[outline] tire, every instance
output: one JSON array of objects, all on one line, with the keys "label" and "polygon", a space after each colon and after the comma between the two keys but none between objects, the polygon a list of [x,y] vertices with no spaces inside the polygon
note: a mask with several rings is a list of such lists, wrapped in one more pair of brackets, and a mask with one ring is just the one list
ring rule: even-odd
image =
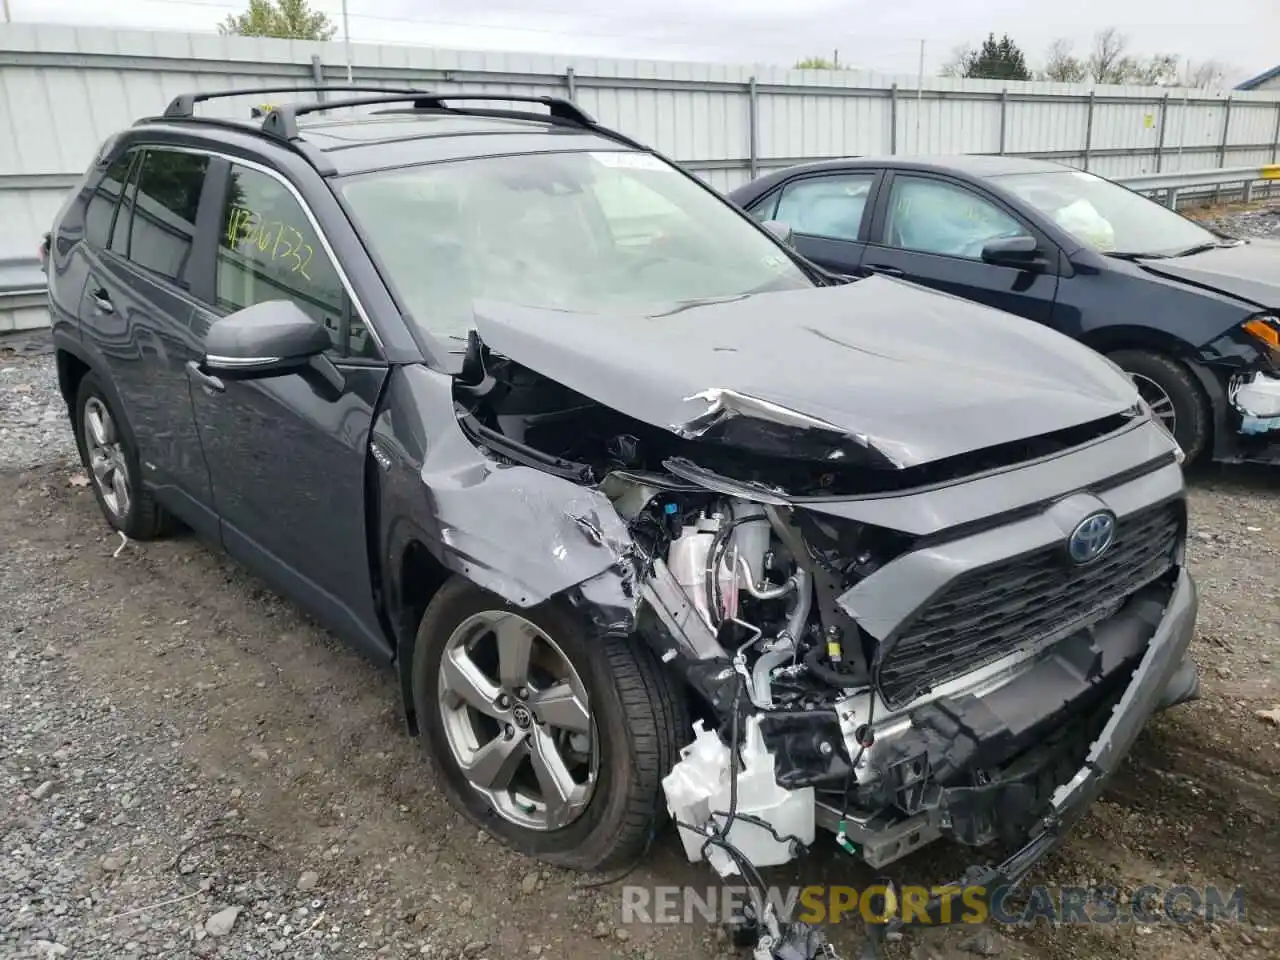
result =
[{"label": "tire", "polygon": [[[1107,355],[1135,380],[1140,392],[1158,415],[1171,405],[1173,421],[1171,431],[1185,454],[1187,467],[1197,462],[1208,448],[1212,433],[1212,412],[1209,400],[1189,369],[1177,360],[1162,354],[1140,350],[1119,350]],[[1158,407],[1159,391],[1168,399],[1168,406]]]},{"label": "tire", "polygon": [[[131,539],[142,541],[154,539],[171,533],[176,524],[169,514],[156,503],[151,493],[141,482],[142,473],[132,431],[96,375],[90,371],[79,382],[75,401],[73,422],[79,454],[102,513],[111,526]],[[94,419],[106,427],[111,472],[95,471],[95,454],[92,423]],[[111,481],[117,470],[124,478],[128,495],[124,500]]]},{"label": "tire", "polygon": [[[679,745],[690,738],[683,694],[649,651],[627,637],[594,637],[571,607],[552,600],[531,609],[519,609],[460,577],[453,577],[433,597],[419,626],[412,663],[412,694],[424,751],[452,805],[469,819],[517,851],[552,864],[583,871],[606,870],[640,856],[667,814],[661,780],[679,758]],[[583,808],[574,819],[536,829],[514,821],[505,797],[496,800],[471,782],[455,751],[458,724],[449,693],[441,694],[441,673],[450,650],[467,649],[459,639],[469,624],[507,615],[502,625],[526,621],[552,639],[585,688],[598,758],[594,783]],[[495,722],[474,711],[463,724],[464,735]],[[554,730],[542,716],[524,740],[532,752],[535,732]],[[498,635],[479,625],[477,649]],[[531,759],[519,761],[527,783],[534,770]],[[538,695],[527,695],[529,706],[541,702]],[[488,732],[476,735],[476,742],[488,741]]]}]

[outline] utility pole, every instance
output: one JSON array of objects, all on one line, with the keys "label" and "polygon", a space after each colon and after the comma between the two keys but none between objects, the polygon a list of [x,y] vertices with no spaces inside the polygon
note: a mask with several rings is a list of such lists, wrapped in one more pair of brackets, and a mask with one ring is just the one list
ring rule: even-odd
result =
[{"label": "utility pole", "polygon": [[917,88],[916,119],[915,130],[916,152],[921,153],[921,132],[923,85],[926,40],[921,39],[920,43]]},{"label": "utility pole", "polygon": [[353,84],[352,63],[348,10],[347,0],[342,0],[342,13],[347,81],[349,85]]},{"label": "utility pole", "polygon": [[3,10],[3,22],[7,24],[11,22],[10,5],[8,0],[2,0]]}]

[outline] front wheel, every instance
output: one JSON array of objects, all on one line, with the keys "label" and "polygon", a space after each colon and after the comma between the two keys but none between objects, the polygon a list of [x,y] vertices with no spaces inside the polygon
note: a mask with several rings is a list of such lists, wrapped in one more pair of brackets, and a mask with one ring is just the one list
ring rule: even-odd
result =
[{"label": "front wheel", "polygon": [[1110,358],[1130,376],[1144,400],[1149,404],[1155,417],[1168,429],[1184,452],[1188,466],[1197,461],[1206,451],[1212,431],[1212,413],[1209,401],[1191,371],[1175,359],[1162,354],[1141,350],[1120,350],[1109,354]]},{"label": "front wheel", "polygon": [[451,803],[473,821],[518,851],[554,864],[581,870],[603,870],[639,855],[666,808],[660,780],[677,760],[680,740],[689,736],[680,692],[650,653],[629,638],[593,636],[570,607],[550,601],[531,609],[518,609],[458,576],[443,586],[430,603],[417,633],[412,669],[413,700],[426,752]]}]

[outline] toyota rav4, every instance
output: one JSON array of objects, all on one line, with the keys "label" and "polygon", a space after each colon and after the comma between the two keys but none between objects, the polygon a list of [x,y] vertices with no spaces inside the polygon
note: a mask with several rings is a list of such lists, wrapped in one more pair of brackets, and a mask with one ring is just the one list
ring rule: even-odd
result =
[{"label": "toyota rav4", "polygon": [[1090,803],[1154,711],[1197,696],[1197,671],[1187,655],[1197,604],[1183,555],[1187,518],[1179,448],[1115,365],[1074,340],[982,306],[881,276],[854,281],[824,273],[689,173],[562,100],[435,94],[349,89],[328,99],[260,107],[254,120],[196,116],[200,103],[279,90],[187,95],[109,139],[57,217],[46,258],[59,376],[84,463],[107,522],[139,541],[184,525],[222,547],[339,635],[398,672],[406,715],[452,804],[517,850],[563,865],[592,870],[639,856],[662,818],[673,818],[690,857],[752,880],[831,830],[849,852],[878,868],[939,837],[976,847],[1013,840],[1014,855],[974,875],[984,883],[1020,877]]}]

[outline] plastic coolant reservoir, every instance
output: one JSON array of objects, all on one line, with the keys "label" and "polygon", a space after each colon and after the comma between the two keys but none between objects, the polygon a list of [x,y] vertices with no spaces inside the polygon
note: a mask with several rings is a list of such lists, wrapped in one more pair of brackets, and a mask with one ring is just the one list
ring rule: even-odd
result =
[{"label": "plastic coolant reservoir", "polygon": [[[735,818],[725,838],[757,868],[781,864],[793,859],[790,838],[794,837],[808,847],[815,836],[815,800],[812,786],[789,791],[776,783],[774,758],[766,749],[756,716],[745,720],[738,773],[737,814],[744,814],[770,825],[781,840],[775,838],[766,827]],[[695,740],[682,751],[682,758],[662,781],[669,811],[676,821],[699,829],[678,828],[689,861],[699,861],[708,835],[698,832],[714,817],[714,827],[722,830],[730,807],[730,750],[700,719],[694,725]],[[739,868],[721,846],[707,845],[707,859],[721,876],[739,873]]]}]

